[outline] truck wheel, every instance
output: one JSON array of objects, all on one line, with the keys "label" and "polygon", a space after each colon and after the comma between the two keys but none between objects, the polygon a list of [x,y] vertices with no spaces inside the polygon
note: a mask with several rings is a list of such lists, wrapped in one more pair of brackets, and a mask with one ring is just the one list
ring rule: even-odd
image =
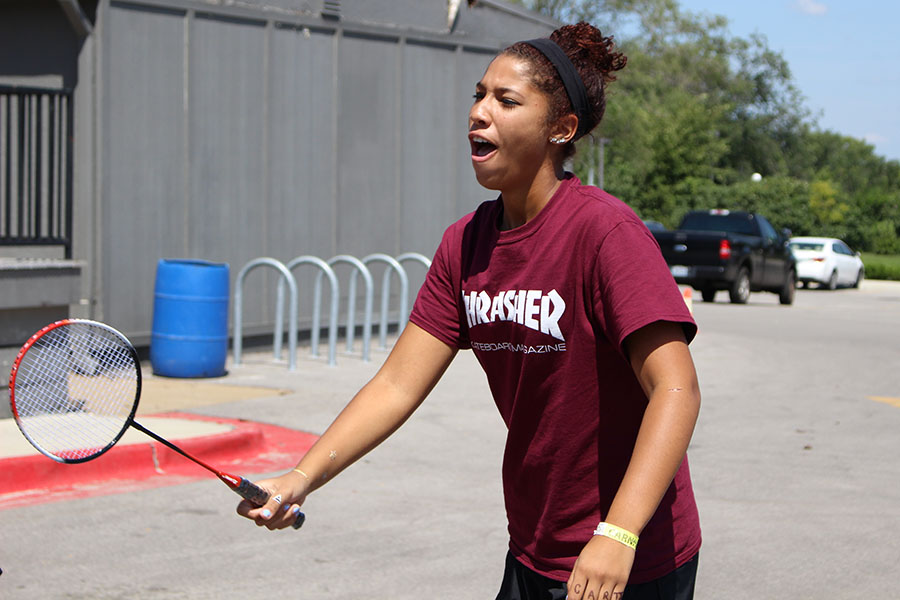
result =
[{"label": "truck wheel", "polygon": [[796,276],[793,270],[790,272],[779,293],[779,302],[783,305],[790,305],[793,303],[796,286]]},{"label": "truck wheel", "polygon": [[713,288],[702,288],[701,291],[701,297],[704,302],[714,302],[716,294],[716,290]]},{"label": "truck wheel", "polygon": [[743,304],[747,303],[750,293],[750,283],[749,270],[745,267],[741,267],[735,280],[732,284],[729,290],[729,295],[731,303]]}]

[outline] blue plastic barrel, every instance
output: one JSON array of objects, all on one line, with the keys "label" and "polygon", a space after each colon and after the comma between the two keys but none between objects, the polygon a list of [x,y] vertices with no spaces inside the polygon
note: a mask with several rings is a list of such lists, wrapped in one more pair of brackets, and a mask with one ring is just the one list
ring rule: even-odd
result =
[{"label": "blue plastic barrel", "polygon": [[171,377],[190,378],[224,376],[228,342],[229,269],[227,264],[199,260],[177,259],[163,259],[157,264],[150,357],[154,374]]}]

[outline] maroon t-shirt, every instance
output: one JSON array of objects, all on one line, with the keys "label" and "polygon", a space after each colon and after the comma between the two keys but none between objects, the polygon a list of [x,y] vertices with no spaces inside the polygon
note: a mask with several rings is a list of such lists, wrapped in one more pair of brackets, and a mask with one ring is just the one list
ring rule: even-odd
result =
[{"label": "maroon t-shirt", "polygon": [[[549,577],[565,581],[597,524],[604,520],[628,466],[647,400],[624,354],[623,340],[641,327],[660,320],[681,323],[690,342],[697,329],[652,235],[629,207],[612,196],[569,175],[537,217],[513,230],[499,231],[502,201],[488,201],[446,230],[409,320],[449,345],[473,350],[485,371],[497,406],[509,429],[503,463],[503,480],[512,554],[525,565]],[[652,580],[673,570],[695,555],[702,540],[686,457],[654,516],[641,534],[630,583]]]}]

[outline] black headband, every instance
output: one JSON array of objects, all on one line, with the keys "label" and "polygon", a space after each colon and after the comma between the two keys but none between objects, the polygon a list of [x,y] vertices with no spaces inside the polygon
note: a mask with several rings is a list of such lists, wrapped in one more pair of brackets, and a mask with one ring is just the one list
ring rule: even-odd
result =
[{"label": "black headband", "polygon": [[573,139],[578,139],[584,135],[587,124],[587,118],[590,113],[587,91],[582,79],[571,61],[559,45],[547,37],[522,42],[535,48],[553,64],[563,83],[574,112],[578,119],[578,129]]}]

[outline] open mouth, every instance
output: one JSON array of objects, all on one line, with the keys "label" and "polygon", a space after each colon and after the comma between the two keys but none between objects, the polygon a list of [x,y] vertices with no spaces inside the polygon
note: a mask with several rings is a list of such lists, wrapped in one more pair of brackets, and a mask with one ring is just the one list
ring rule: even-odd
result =
[{"label": "open mouth", "polygon": [[497,146],[485,139],[478,136],[472,136],[470,140],[472,151],[472,156],[481,158],[486,157],[492,153],[497,149]]}]

